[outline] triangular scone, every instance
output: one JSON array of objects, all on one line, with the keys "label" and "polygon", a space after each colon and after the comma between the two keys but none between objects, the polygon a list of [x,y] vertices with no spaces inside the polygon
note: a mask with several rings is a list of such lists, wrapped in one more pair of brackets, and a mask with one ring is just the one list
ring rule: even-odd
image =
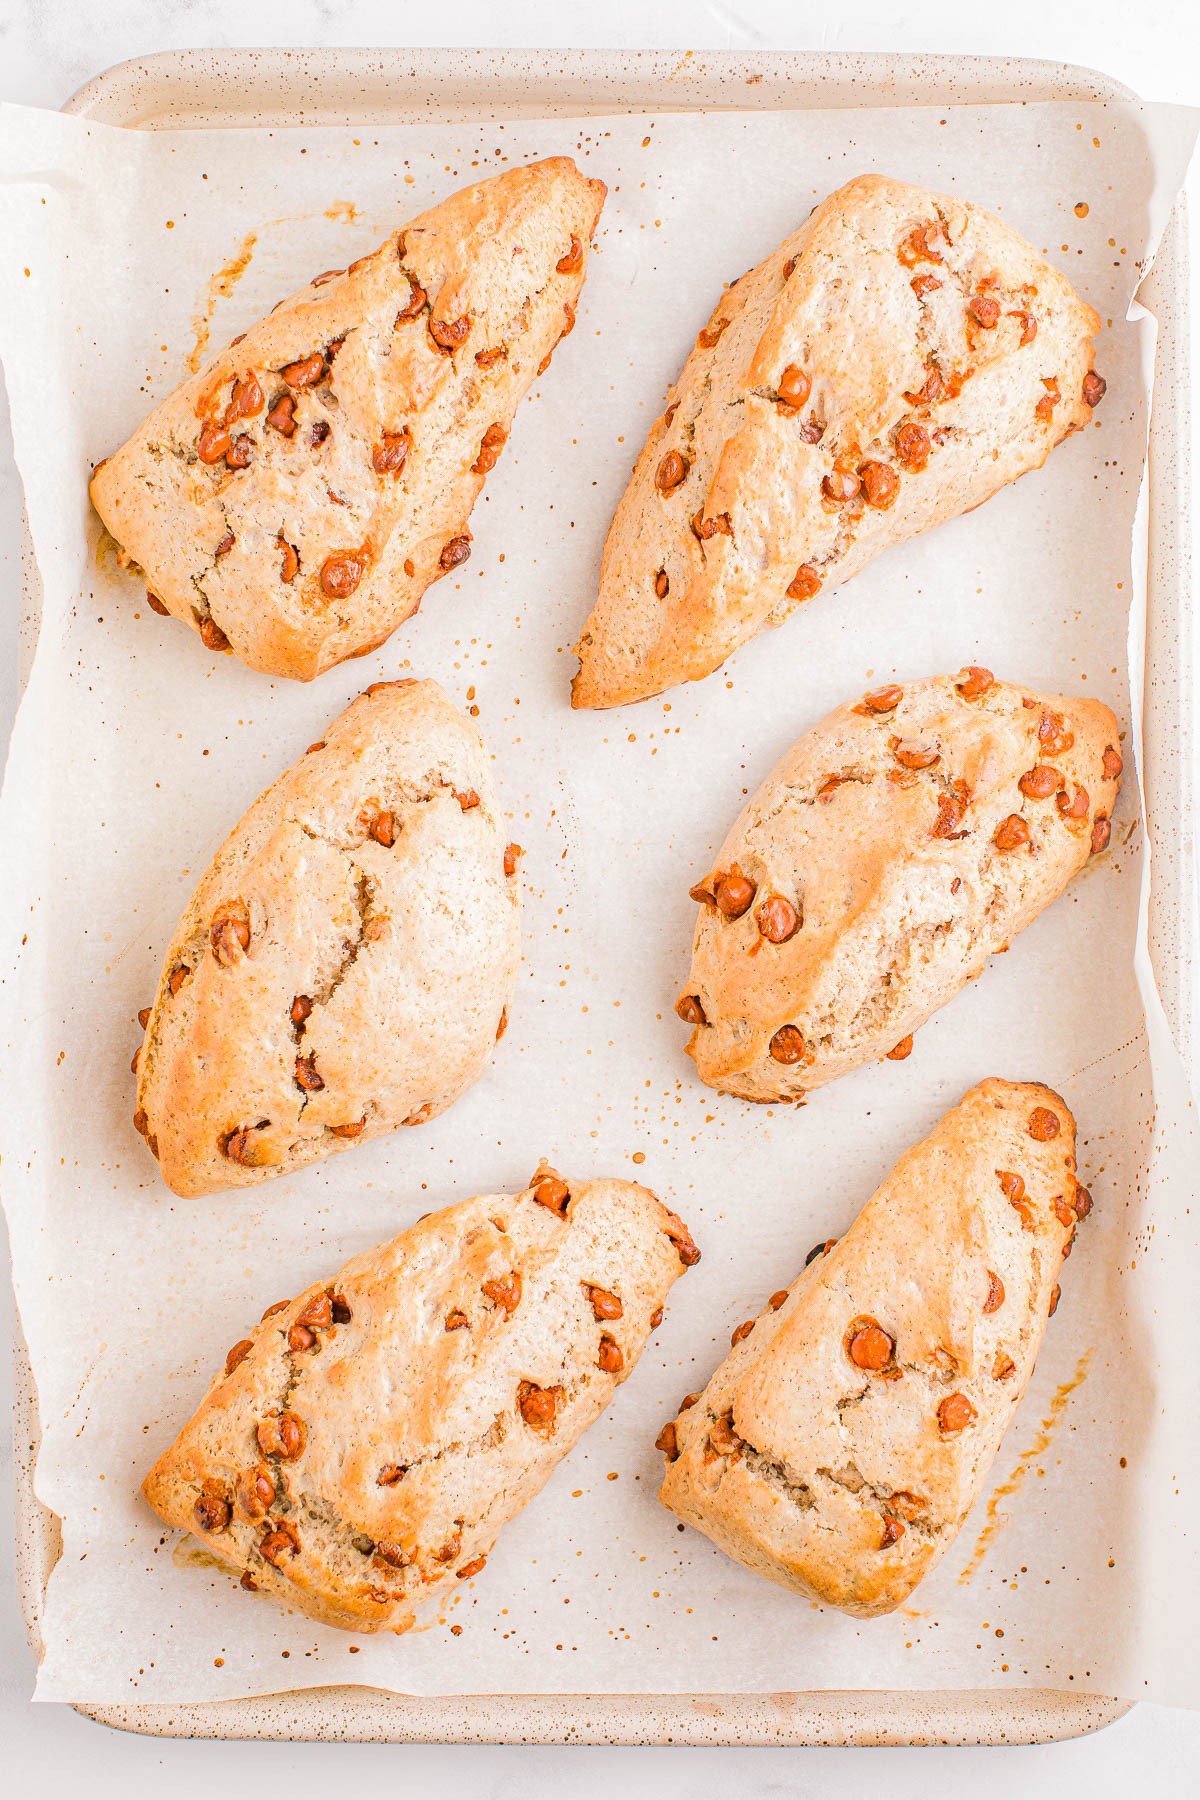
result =
[{"label": "triangular scone", "polygon": [[1060,1096],[1036,1084],[989,1080],[972,1090],[924,1141],[903,1156],[842,1238],[817,1247],[793,1286],[774,1295],[760,1316],[734,1333],[734,1348],[700,1395],[691,1397],[658,1439],[669,1460],[659,1499],[730,1555],[781,1585],[859,1616],[885,1613],[903,1602],[949,1547],[976,1499],[1030,1377],[1049,1314],[1056,1308],[1060,1265],[1092,1200],[1075,1178],[1075,1121]]},{"label": "triangular scone", "polygon": [[505,1025],[519,956],[518,846],[508,844],[479,731],[431,680],[375,684],[334,721],[321,740],[259,798],[233,830],[203,876],[166,955],[138,1058],[136,1124],[157,1157],[164,1180],[181,1196],[260,1182],[402,1125],[419,1125],[443,1110],[480,1076]]},{"label": "triangular scone", "polygon": [[322,274],[232,344],[153,412],[126,445],[98,467],[90,487],[95,508],[126,557],[141,567],[155,606],[194,626],[212,650],[229,649],[252,668],[307,681],[340,660],[376,649],[417,608],[427,585],[464,563],[470,554],[469,514],[508,436],[515,409],[572,324],[605,187],[582,176],[569,158],[554,158],[479,182],[417,218],[351,267]]},{"label": "triangular scone", "polygon": [[263,1590],[325,1623],[360,1630],[407,1630],[419,1605],[441,1598],[481,1570],[500,1528],[534,1497],[633,1368],[679,1274],[699,1256],[683,1223],[643,1187],[615,1179],[571,1184],[543,1165],[523,1194],[476,1197],[428,1216],[390,1243],[353,1258],[335,1276],[270,1309],[248,1338],[234,1345],[194,1416],[145,1479],[144,1496],[167,1523],[193,1531],[210,1550],[242,1573],[242,1587]]},{"label": "triangular scone", "polygon": [[1117,720],[1099,700],[1037,695],[974,667],[958,674],[890,684],[841,707],[798,740],[744,805],[707,876],[690,890],[699,907],[689,979],[675,1010],[695,1028],[687,1049],[705,1083],[752,1100],[793,1099],[875,1059],[907,1057],[914,1032],[1055,899],[1092,854],[1107,847],[1122,768]]},{"label": "triangular scone", "polygon": [[882,549],[979,505],[1003,484],[1038,466],[1061,439],[1087,422],[1105,383],[1090,371],[1098,315],[1010,226],[971,205],[876,176],[864,176],[834,193],[773,255],[726,290],[653,427],[611,525],[603,555],[599,599],[583,631],[572,698],[577,707],[607,707],[641,699],[714,670],[742,643],[821,590],[850,578]]}]

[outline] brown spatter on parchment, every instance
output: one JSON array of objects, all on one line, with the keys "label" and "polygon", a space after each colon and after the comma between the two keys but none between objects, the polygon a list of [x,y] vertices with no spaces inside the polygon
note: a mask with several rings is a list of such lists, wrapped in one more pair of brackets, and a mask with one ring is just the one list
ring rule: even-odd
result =
[{"label": "brown spatter on parchment", "polygon": [[997,1535],[1007,1521],[998,1515],[1001,1501],[1018,1493],[1033,1463],[1044,1454],[1067,1406],[1071,1394],[1085,1380],[1092,1354],[1090,1347],[1079,1359],[1074,1376],[1058,1386],[1034,1442],[1021,1454],[1016,1467],[1007,1480],[996,1488],[988,1500],[985,1525],[980,1533],[970,1560],[957,1579],[960,1585],[969,1581],[977,1571]]},{"label": "brown spatter on parchment", "polygon": [[325,209],[324,216],[330,220],[354,223],[358,217],[358,210],[352,201],[346,200],[337,200]]},{"label": "brown spatter on parchment", "polygon": [[212,319],[218,300],[229,298],[251,261],[259,233],[255,230],[246,234],[237,253],[210,278],[203,296],[194,309],[191,322],[194,335],[194,346],[185,359],[185,365],[190,373],[197,373],[210,340]]}]

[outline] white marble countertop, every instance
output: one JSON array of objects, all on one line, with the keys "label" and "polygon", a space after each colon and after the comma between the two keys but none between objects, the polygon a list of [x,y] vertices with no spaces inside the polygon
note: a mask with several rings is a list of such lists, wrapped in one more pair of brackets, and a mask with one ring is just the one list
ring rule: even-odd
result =
[{"label": "white marble countertop", "polygon": [[[1200,104],[1200,7],[1195,0],[1158,0],[1152,9],[1116,0],[1012,0],[988,7],[951,0],[858,0],[854,8],[779,0],[647,0],[512,0],[501,10],[488,0],[255,0],[105,0],[0,0],[0,98],[56,108],[90,77],[121,60],[164,49],[224,45],[469,45],[879,50],[1034,56],[1098,67],[1150,98]],[[1090,1739],[1035,1748],[827,1750],[612,1749],[220,1743],[145,1739],[100,1728],[65,1707],[31,1705],[33,1664],[24,1642],[11,1557],[0,1551],[0,1738],[11,1790],[55,1797],[78,1789],[94,1800],[140,1791],[150,1782],[179,1797],[258,1791],[265,1782],[299,1781],[307,1791],[357,1792],[385,1781],[418,1795],[469,1788],[481,1800],[569,1791],[573,1797],[608,1796],[618,1781],[632,1800],[667,1800],[720,1786],[733,1793],[809,1796],[836,1790],[840,1800],[967,1793],[975,1800],[1016,1794],[1086,1800],[1129,1795],[1142,1785],[1167,1800],[1200,1794],[1200,1716],[1144,1704]],[[12,468],[6,418],[0,416],[0,753],[6,744],[16,695],[16,626],[20,603],[20,493]],[[0,1351],[0,1536],[11,1542],[12,1463],[9,1362]],[[10,1293],[0,1282],[0,1346],[10,1341]],[[1200,182],[1194,172],[1189,191],[1195,221]],[[1200,264],[1194,227],[1191,262]]]}]

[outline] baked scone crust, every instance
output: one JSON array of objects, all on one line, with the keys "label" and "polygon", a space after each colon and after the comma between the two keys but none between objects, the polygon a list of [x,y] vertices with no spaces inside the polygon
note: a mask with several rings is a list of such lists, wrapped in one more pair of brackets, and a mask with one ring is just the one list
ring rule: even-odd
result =
[{"label": "baked scone crust", "polygon": [[[907,1054],[907,1039],[1054,899],[1093,853],[1107,846],[1122,772],[1117,720],[1100,701],[1040,695],[973,667],[958,674],[889,684],[839,708],[798,740],[743,807],[707,876],[691,890],[699,904],[690,975],[676,1010],[695,1027],[687,1049],[705,1083],[752,1100],[792,1099],[880,1056]],[[735,917],[724,880],[742,883]]]},{"label": "baked scone crust", "polygon": [[[882,1614],[901,1604],[949,1547],[976,1499],[1027,1385],[1058,1290],[1061,1260],[1092,1200],[1075,1178],[1075,1121],[1062,1098],[1044,1086],[991,1079],[971,1090],[926,1139],[903,1156],[842,1238],[816,1251],[805,1270],[741,1335],[700,1396],[683,1410],[659,1441],[669,1457],[659,1499],[743,1564],[792,1590],[856,1615]],[[851,1346],[870,1366],[851,1360]]]},{"label": "baked scone crust", "polygon": [[480,1076],[506,1023],[519,957],[519,866],[492,785],[489,756],[477,728],[432,680],[375,684],[330,725],[323,739],[261,795],[230,834],[201,879],[166,954],[137,1065],[137,1125],[157,1157],[163,1178],[176,1193],[189,1196],[285,1174],[403,1124],[419,1125],[443,1110]]},{"label": "baked scone crust", "polygon": [[479,182],[419,216],[346,270],[324,273],[230,345],[152,412],[127,443],[97,468],[91,485],[92,503],[125,557],[140,566],[158,607],[197,629],[212,650],[230,649],[252,668],[307,681],[339,661],[375,650],[417,608],[427,587],[470,557],[469,515],[508,434],[516,407],[574,322],[591,238],[607,190],[582,176],[569,158],[554,158]]},{"label": "baked scone crust", "polygon": [[572,702],[582,708],[620,705],[707,675],[756,632],[781,623],[801,601],[850,578],[883,549],[980,504],[1005,483],[1041,465],[1054,445],[1087,422],[1105,384],[1090,372],[1099,317],[1025,240],[1000,219],[956,199],[871,174],[852,181],[825,200],[776,252],[725,290],[652,429],[607,534],[597,604],[583,630]]},{"label": "baked scone crust", "polygon": [[568,1183],[543,1166],[523,1193],[472,1198],[421,1220],[390,1243],[353,1258],[333,1278],[272,1309],[228,1358],[198,1409],[143,1483],[145,1498],[168,1524],[189,1530],[242,1576],[242,1586],[261,1589],[325,1623],[360,1630],[407,1630],[417,1608],[479,1572],[500,1528],[533,1497],[633,1368],[677,1276],[699,1256],[682,1222],[643,1187],[617,1180]]}]

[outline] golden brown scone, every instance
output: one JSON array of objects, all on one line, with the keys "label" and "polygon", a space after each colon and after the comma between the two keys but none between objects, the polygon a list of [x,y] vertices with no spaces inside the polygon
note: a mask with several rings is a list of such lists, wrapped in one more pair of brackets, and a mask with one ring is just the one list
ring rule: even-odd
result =
[{"label": "golden brown scone", "polygon": [[979,505],[1003,484],[1038,466],[1065,436],[1085,425],[1106,384],[1092,372],[1092,338],[1101,320],[1058,273],[1003,221],[960,201],[873,175],[854,180],[827,199],[769,258],[725,291],[651,432],[609,529],[597,603],[583,631],[572,701],[581,708],[619,705],[707,675],[756,632],[781,622],[800,602],[853,576],[882,549]]},{"label": "golden brown scone", "polygon": [[306,681],[343,659],[372,652],[416,609],[426,588],[470,557],[470,511],[505,442],[517,405],[572,324],[605,187],[582,177],[570,158],[554,158],[477,183],[420,216],[346,270],[323,273],[232,344],[153,412],[124,447],[97,468],[91,486],[93,504],[127,559],[141,566],[155,607],[192,625],[212,651],[230,650],[253,668]]},{"label": "golden brown scone", "polygon": [[688,984],[675,1009],[695,1029],[687,1049],[705,1083],[755,1101],[795,1098],[873,1059],[907,1057],[913,1032],[970,980],[1059,894],[1092,853],[1107,847],[1121,771],[1117,720],[1100,701],[1037,695],[973,666],[957,675],[887,685],[837,709],[795,744],[744,806],[706,879],[690,890],[700,905]]},{"label": "golden brown scone", "polygon": [[248,1338],[234,1346],[195,1415],[145,1479],[144,1496],[167,1523],[195,1532],[207,1548],[242,1572],[242,1587],[263,1589],[321,1621],[355,1630],[407,1630],[415,1608],[481,1571],[499,1529],[533,1497],[632,1369],[678,1275],[699,1256],[683,1223],[641,1186],[613,1179],[570,1184],[543,1165],[522,1194],[477,1197],[430,1215],[390,1243],[352,1259],[332,1278],[269,1310]]},{"label": "golden brown scone", "polygon": [[662,1503],[748,1567],[797,1592],[857,1615],[883,1614],[902,1603],[950,1545],[975,1501],[1030,1377],[1049,1314],[1056,1308],[1060,1265],[1092,1200],[1075,1176],[1075,1122],[1062,1097],[1037,1084],[987,1080],[971,1091],[925,1140],[903,1156],[842,1239],[816,1246],[803,1273],[735,1334],[733,1348],[700,1396],[687,1396],[679,1416],[659,1437],[669,1461],[660,1494]]},{"label": "golden brown scone", "polygon": [[231,833],[203,876],[168,949],[137,1062],[137,1125],[175,1193],[191,1196],[284,1174],[403,1124],[420,1125],[450,1105],[482,1072],[506,1023],[519,955],[518,846],[508,845],[480,732],[431,680],[375,684],[353,702],[309,751],[258,799]]}]

